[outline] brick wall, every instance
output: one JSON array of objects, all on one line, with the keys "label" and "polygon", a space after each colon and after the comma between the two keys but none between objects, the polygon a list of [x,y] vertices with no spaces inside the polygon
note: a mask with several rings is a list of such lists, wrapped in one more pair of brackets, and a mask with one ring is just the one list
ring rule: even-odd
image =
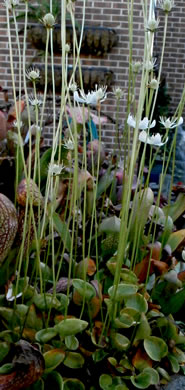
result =
[{"label": "brick wall", "polygon": [[[129,49],[127,4],[127,0],[115,0],[111,1],[103,0],[87,0],[86,15],[86,20],[85,25],[94,26],[103,26],[115,29],[118,37],[117,45],[108,54],[103,57],[95,57],[82,55],[81,60],[82,66],[89,67],[89,66],[107,68],[114,72],[114,85],[122,88],[126,90],[128,82]],[[185,63],[185,7],[184,0],[176,0],[176,7],[169,17],[169,25],[164,62],[163,73],[166,77],[169,92],[172,98],[172,106],[174,107],[178,102],[183,87]],[[0,85],[8,89],[11,97],[11,80],[9,60],[5,11],[4,5],[1,2],[0,9],[0,20],[1,24],[0,35]],[[143,54],[143,32],[144,30],[142,12],[142,0],[134,0],[134,7],[133,60],[142,60]],[[115,126],[111,123],[107,123],[102,130],[103,139],[107,146],[111,151],[115,146]],[[111,94],[102,106],[102,111],[115,119],[115,100]],[[37,51],[28,43],[27,52],[27,64],[29,65],[35,56],[34,63],[40,63],[41,61],[37,55]],[[13,49],[14,59],[14,68],[16,76],[16,85],[18,89],[18,54],[17,49],[14,45]],[[160,29],[156,36],[155,50],[160,57],[162,31]],[[76,8],[75,12],[77,21],[81,21],[82,1],[76,0]],[[121,100],[120,115],[120,123],[125,117],[126,96]],[[49,128],[45,130],[45,141],[50,140],[52,129]],[[60,57],[56,57],[55,63],[60,65]],[[160,11],[161,26],[162,24],[162,12]],[[0,105],[2,102],[2,95],[0,95]]]},{"label": "brick wall", "polygon": [[[89,67],[89,66],[106,68],[114,72],[114,85],[127,90],[128,75],[129,55],[128,24],[127,1],[123,0],[115,0],[111,1],[101,0],[90,0],[86,2],[86,20],[85,25],[90,26],[100,26],[109,27],[115,29],[118,39],[117,45],[108,54],[103,57],[81,56],[81,60],[82,66]],[[10,72],[6,24],[5,9],[2,3],[0,6],[0,20],[1,24],[0,37],[0,85],[9,90],[11,96],[11,77]],[[141,0],[134,0],[134,45],[133,52],[135,60],[141,60],[143,51],[143,24]],[[115,145],[115,127],[112,123],[108,123],[103,127],[102,132],[103,139],[106,144],[108,149],[112,149]],[[102,110],[115,120],[115,100],[111,94],[102,106]],[[82,13],[82,1],[76,0],[76,7],[75,11],[76,19],[80,22]],[[37,53],[28,42],[27,53],[27,63],[29,64]],[[17,48],[14,46],[13,51],[15,64],[14,68],[17,79],[16,84],[18,88],[18,55]],[[121,100],[120,115],[120,122],[124,117],[125,111],[126,97]],[[46,138],[50,138],[52,129],[45,129]],[[56,56],[55,61],[56,65],[60,63],[60,58]],[[40,63],[38,56],[33,63]],[[11,33],[14,33],[13,28]],[[2,101],[2,94],[1,99],[0,104]],[[22,27],[20,22],[20,28]]]},{"label": "brick wall", "polygon": [[[185,81],[185,0],[175,0],[175,6],[169,15],[168,24],[167,35],[164,58],[163,67],[163,76],[165,77],[166,81],[167,90],[171,98],[170,109],[171,114],[173,115],[178,104],[181,96]],[[162,41],[163,37],[164,15],[161,10],[157,9],[157,14],[160,19],[160,25],[158,25],[162,28],[157,31],[155,43],[155,51],[156,55],[160,57],[161,53]]]}]

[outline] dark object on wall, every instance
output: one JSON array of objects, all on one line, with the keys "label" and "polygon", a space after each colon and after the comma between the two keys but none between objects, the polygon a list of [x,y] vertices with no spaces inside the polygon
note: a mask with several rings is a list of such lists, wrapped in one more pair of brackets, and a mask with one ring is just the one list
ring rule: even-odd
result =
[{"label": "dark object on wall", "polygon": [[[105,68],[100,68],[82,67],[82,71],[83,87],[85,91],[92,90],[93,90],[96,84],[109,86],[112,84],[113,80],[113,73],[112,71]],[[61,72],[61,67],[59,66],[55,66],[55,84],[56,92],[60,93],[61,91],[61,81],[62,77]],[[36,65],[38,66],[36,67],[40,69],[40,77],[39,81],[37,85],[38,90],[42,91],[44,90],[45,82],[45,71],[44,66]],[[49,66],[48,71],[48,92],[53,90],[52,89],[52,78],[51,69]],[[75,81],[80,88],[80,80],[78,68],[77,69],[75,77]],[[73,70],[72,66],[68,66],[68,82],[69,80]]]},{"label": "dark object on wall", "polygon": [[[87,55],[92,54],[90,55],[102,56],[108,53],[117,43],[118,39],[115,30],[110,28],[100,27],[85,27],[84,29],[81,49],[81,53]],[[32,44],[36,48],[40,50],[45,50],[46,40],[46,30],[44,26],[36,24],[30,27],[28,31],[28,39]],[[54,29],[53,36],[53,45],[55,54],[61,54],[61,30],[60,25],[56,25]],[[67,26],[66,33],[66,42],[70,45],[72,50],[73,34],[73,30],[71,26]],[[77,28],[76,32],[77,34],[77,40],[79,41],[80,36],[80,32]]]}]

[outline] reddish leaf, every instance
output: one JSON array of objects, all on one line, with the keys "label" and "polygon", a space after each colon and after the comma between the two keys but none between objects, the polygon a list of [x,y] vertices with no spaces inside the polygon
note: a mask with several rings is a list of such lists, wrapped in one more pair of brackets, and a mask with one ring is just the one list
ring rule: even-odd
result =
[{"label": "reddish leaf", "polygon": [[0,390],[17,390],[21,389],[26,388],[36,381],[40,378],[44,371],[44,365],[45,367],[44,359],[40,351],[27,342],[22,340],[20,340],[15,346],[15,353],[14,357],[12,361],[13,365],[13,372],[9,374],[5,375],[0,375]]}]

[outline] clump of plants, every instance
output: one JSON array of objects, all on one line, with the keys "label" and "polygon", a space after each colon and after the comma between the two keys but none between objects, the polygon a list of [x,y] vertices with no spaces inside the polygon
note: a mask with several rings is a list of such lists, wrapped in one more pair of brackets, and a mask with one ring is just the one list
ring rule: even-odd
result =
[{"label": "clump of plants", "polygon": [[[155,62],[152,57],[154,33],[160,22],[143,7],[145,27],[145,47],[143,63],[135,63],[130,53],[129,78],[127,100],[127,111],[122,133],[120,133],[119,115],[123,93],[120,86],[109,92],[106,86],[95,86],[94,90],[85,94],[81,78],[80,87],[75,83],[75,69],[79,66],[80,44],[76,39],[75,20],[75,1],[61,1],[62,28],[62,50],[61,54],[62,74],[60,108],[57,112],[56,103],[54,61],[52,41],[55,17],[52,13],[52,0],[49,11],[42,20],[46,30],[45,66],[45,90],[41,96],[36,89],[41,74],[37,68],[26,68],[26,42],[28,22],[28,2],[24,1],[25,11],[25,20],[23,48],[20,44],[16,12],[19,1],[5,1],[12,77],[14,81],[12,45],[12,36],[9,17],[13,16],[19,59],[19,89],[17,94],[13,81],[13,93],[15,100],[15,122],[12,130],[13,154],[16,158],[14,189],[11,201],[4,192],[0,194],[0,383],[2,389],[17,390],[25,388],[32,390],[49,389],[55,385],[56,389],[98,389],[109,390],[144,389],[167,383],[173,373],[183,372],[185,360],[185,346],[184,325],[181,321],[181,313],[184,309],[185,286],[184,249],[185,231],[177,225],[185,210],[185,196],[182,188],[176,200],[172,204],[173,172],[169,197],[165,202],[161,195],[164,180],[170,160],[174,155],[175,139],[178,126],[183,123],[182,113],[185,100],[185,89],[174,118],[159,118],[165,135],[152,134],[156,124],[153,114],[160,81],[168,18],[173,5],[173,1],[165,0],[159,3],[165,14],[165,23],[162,54],[157,80],[153,77]],[[102,127],[101,108],[109,93],[115,93],[117,112],[115,128],[118,150],[114,150],[112,156],[108,155],[102,141]],[[53,139],[51,147],[46,148],[42,145],[47,96],[48,57],[50,45],[53,93],[52,98],[53,115],[52,120]],[[69,48],[65,41],[66,13],[70,15],[74,38],[73,45],[74,61],[70,83],[67,82],[67,66]],[[156,197],[150,187],[150,172],[160,148],[163,152],[163,164],[158,193]],[[20,108],[22,85],[25,91],[24,102],[27,117],[26,128],[22,129],[23,112]],[[128,21],[131,32],[133,24],[133,2],[128,1]],[[166,160],[166,150],[169,131],[173,127],[175,135]],[[135,81],[141,68],[140,94],[138,102],[135,96]],[[146,145],[151,146],[151,151],[148,172],[145,172]],[[142,144],[144,145],[137,176],[135,175],[137,159]],[[30,97],[27,86],[31,81],[33,93]],[[85,13],[83,13],[82,32],[84,27]],[[132,54],[132,41],[130,37],[130,50]]]}]

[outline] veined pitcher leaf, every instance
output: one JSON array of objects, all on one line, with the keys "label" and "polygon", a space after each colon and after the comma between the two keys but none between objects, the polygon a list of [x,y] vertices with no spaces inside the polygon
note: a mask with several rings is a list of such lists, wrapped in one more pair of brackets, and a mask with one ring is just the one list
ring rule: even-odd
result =
[{"label": "veined pitcher leaf", "polygon": [[119,283],[117,288],[116,290],[116,286],[111,286],[108,291],[109,296],[112,298],[114,297],[117,302],[121,302],[128,297],[131,296],[137,292],[138,288],[138,286],[136,285],[123,283]]},{"label": "veined pitcher leaf", "polygon": [[111,334],[111,340],[112,346],[118,350],[119,351],[126,351],[128,348],[130,344],[130,340],[126,337],[123,335],[119,333],[117,333],[113,331]]},{"label": "veined pitcher leaf", "polygon": [[110,375],[106,374],[102,374],[99,379],[99,384],[101,388],[101,389],[106,390],[107,388],[108,387],[112,385],[112,377]]},{"label": "veined pitcher leaf", "polygon": [[125,300],[125,306],[129,308],[132,308],[136,310],[141,313],[146,313],[148,309],[148,305],[146,300],[141,294],[137,293],[127,297]]},{"label": "veined pitcher leaf", "polygon": [[61,321],[61,322],[54,326],[54,330],[58,333],[59,333],[62,338],[64,338],[67,336],[71,336],[83,331],[84,330],[87,328],[88,324],[88,322],[75,318],[68,318]]},{"label": "veined pitcher leaf", "polygon": [[78,349],[79,345],[79,341],[78,340],[74,335],[69,335],[71,336],[66,336],[65,338],[65,342],[66,348],[70,349],[68,350],[73,350],[73,351]]},{"label": "veined pitcher leaf", "polygon": [[64,382],[64,386],[63,390],[85,390],[85,386],[84,385],[80,380],[76,379],[66,379]]},{"label": "veined pitcher leaf", "polygon": [[101,224],[99,226],[99,232],[102,233],[119,233],[120,231],[120,229],[121,219],[115,216],[112,217],[106,218],[101,222]]},{"label": "veined pitcher leaf", "polygon": [[145,389],[149,387],[151,384],[151,377],[149,373],[145,373],[143,372],[138,375],[136,376],[131,376],[130,381],[131,379],[132,384],[137,388],[141,389]]},{"label": "veined pitcher leaf", "polygon": [[66,357],[63,363],[65,366],[70,368],[75,369],[82,368],[85,362],[84,358],[80,353],[74,352],[67,352],[66,355]]},{"label": "veined pitcher leaf", "polygon": [[72,281],[73,286],[78,293],[87,301],[89,301],[94,297],[96,296],[96,292],[94,287],[89,283],[84,281],[85,280],[77,279],[73,279],[73,283]]},{"label": "veined pitcher leaf", "polygon": [[52,328],[46,328],[48,329],[43,329],[37,332],[35,336],[35,339],[40,343],[46,343],[56,336],[57,334],[57,332]]},{"label": "veined pitcher leaf", "polygon": [[54,370],[58,365],[62,363],[65,357],[65,353],[63,350],[59,349],[54,349],[49,351],[45,353],[44,352],[45,367],[45,373],[49,373],[49,372]]},{"label": "veined pitcher leaf", "polygon": [[168,347],[164,340],[161,338],[156,337],[154,336],[150,336],[144,340],[144,348],[150,358],[155,361],[159,361],[168,354]]}]

